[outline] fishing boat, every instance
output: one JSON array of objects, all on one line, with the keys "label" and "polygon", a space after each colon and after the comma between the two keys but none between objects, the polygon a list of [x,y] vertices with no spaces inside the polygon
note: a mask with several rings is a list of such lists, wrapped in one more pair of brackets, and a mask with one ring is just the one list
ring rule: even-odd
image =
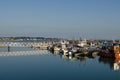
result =
[{"label": "fishing boat", "polygon": [[99,53],[100,58],[101,57],[108,58],[120,59],[120,47],[117,43],[117,45],[114,45],[108,48],[105,49],[107,50],[101,50]]}]

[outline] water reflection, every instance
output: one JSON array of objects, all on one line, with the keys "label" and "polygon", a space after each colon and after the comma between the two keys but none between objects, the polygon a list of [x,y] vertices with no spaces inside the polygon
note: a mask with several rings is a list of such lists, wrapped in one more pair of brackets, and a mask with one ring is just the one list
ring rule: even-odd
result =
[{"label": "water reflection", "polygon": [[117,59],[105,58],[100,57],[99,60],[99,62],[101,62],[105,64],[109,65],[111,70],[120,70],[120,59]]},{"label": "water reflection", "polygon": [[55,52],[51,52],[54,54],[59,54],[59,51],[53,51]]},{"label": "water reflection", "polygon": [[43,55],[48,54],[50,53],[46,50],[36,50],[34,51],[20,51],[8,52],[0,52],[0,56],[22,56],[35,55]]},{"label": "water reflection", "polygon": [[[80,57],[76,56],[78,57],[74,56],[71,56],[67,55],[67,56],[62,54],[57,51],[56,51],[52,54],[59,55],[61,59],[66,59],[68,61],[79,61],[81,63],[82,62],[86,62],[87,59],[89,61],[91,59],[96,60],[97,59],[98,60],[98,64],[99,63],[107,64],[111,70],[115,70],[116,72],[116,70],[120,70],[120,59],[114,59],[108,58],[104,58],[97,56],[97,58],[95,57],[93,56],[78,56]],[[84,65],[84,64],[83,63],[83,65]]]},{"label": "water reflection", "polygon": [[120,68],[120,60],[119,62],[115,62],[114,65],[113,69],[115,70],[119,70]]}]

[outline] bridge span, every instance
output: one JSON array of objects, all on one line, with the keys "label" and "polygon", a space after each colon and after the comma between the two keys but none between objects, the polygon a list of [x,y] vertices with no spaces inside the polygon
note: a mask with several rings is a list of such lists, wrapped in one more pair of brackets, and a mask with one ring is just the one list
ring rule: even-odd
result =
[{"label": "bridge span", "polygon": [[47,47],[53,45],[51,43],[39,42],[0,42],[0,46],[5,47],[9,47],[7,46],[12,47],[30,47],[43,49],[47,49]]},{"label": "bridge span", "polygon": [[32,51],[19,51],[7,52],[0,52],[0,56],[21,56],[34,55],[45,55],[51,53],[49,51],[45,50],[34,50]]}]

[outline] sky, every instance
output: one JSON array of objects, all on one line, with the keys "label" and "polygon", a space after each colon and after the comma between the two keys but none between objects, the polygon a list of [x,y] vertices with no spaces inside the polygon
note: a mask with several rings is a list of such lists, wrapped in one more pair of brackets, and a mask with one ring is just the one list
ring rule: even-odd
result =
[{"label": "sky", "polygon": [[89,39],[120,39],[120,0],[0,0],[0,37],[13,36],[13,37],[20,36],[25,36],[50,37],[76,39],[82,38]]}]

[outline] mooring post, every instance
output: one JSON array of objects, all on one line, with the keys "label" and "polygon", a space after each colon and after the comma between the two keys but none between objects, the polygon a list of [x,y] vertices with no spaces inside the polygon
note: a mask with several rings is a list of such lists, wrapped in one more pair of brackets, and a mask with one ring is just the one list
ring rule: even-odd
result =
[{"label": "mooring post", "polygon": [[8,52],[10,52],[10,46],[8,46]]}]

